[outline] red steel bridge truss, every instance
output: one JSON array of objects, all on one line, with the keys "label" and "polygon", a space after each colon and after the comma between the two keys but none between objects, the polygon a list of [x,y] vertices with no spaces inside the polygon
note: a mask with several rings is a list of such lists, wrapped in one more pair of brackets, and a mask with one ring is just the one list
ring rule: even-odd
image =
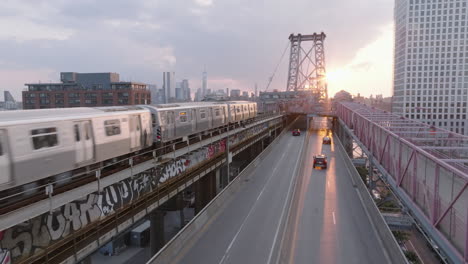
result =
[{"label": "red steel bridge truss", "polygon": [[343,102],[337,105],[336,113],[342,123],[352,132],[354,139],[360,143],[373,161],[384,173],[386,180],[431,237],[453,262],[460,263],[468,263],[468,137],[396,115],[357,103]]}]

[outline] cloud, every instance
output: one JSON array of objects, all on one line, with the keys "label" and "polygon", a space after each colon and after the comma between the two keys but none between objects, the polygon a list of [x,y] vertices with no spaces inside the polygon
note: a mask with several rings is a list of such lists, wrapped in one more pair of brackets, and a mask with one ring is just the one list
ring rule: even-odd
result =
[{"label": "cloud", "polygon": [[0,18],[0,39],[5,39],[17,41],[19,42],[35,40],[65,40],[69,38],[73,35],[73,30],[61,27],[54,27],[42,25],[25,20],[14,18]]},{"label": "cloud", "polygon": [[[133,80],[161,84],[162,72],[168,70],[175,71],[177,79],[187,78],[191,80],[192,88],[199,88],[204,64],[207,68],[211,84],[216,88],[251,88],[256,81],[260,90],[264,89],[292,32],[305,34],[323,31],[328,35],[325,44],[327,67],[333,69],[352,64],[357,65],[365,60],[354,61],[361,48],[376,40],[381,34],[381,27],[392,22],[393,0],[340,0],[328,1],[308,0],[282,1],[227,0],[223,1],[195,0],[162,1],[158,0],[82,0],[78,1],[62,0],[0,0],[0,57],[4,63],[0,65],[0,70],[26,70],[21,83],[36,81],[37,76],[30,74],[36,69],[40,72],[45,68],[54,72],[67,71],[91,72],[95,71],[118,72],[123,76]],[[276,74],[270,89],[286,89],[288,52]],[[22,89],[22,87],[9,87],[0,83],[0,89]],[[234,80],[220,82],[216,80]]]},{"label": "cloud", "polygon": [[195,3],[200,6],[211,6],[213,4],[213,0],[195,0]]}]

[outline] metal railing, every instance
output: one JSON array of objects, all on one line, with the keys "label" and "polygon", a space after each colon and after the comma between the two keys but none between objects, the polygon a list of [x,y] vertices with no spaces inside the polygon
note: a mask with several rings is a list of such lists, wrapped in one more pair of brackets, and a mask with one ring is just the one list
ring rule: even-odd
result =
[{"label": "metal railing", "polygon": [[468,150],[468,137],[393,114],[357,103],[344,102],[337,105],[337,115],[363,145],[373,158],[389,177],[389,182],[409,208],[411,212],[454,263],[468,262],[468,190],[468,158],[466,154]]}]

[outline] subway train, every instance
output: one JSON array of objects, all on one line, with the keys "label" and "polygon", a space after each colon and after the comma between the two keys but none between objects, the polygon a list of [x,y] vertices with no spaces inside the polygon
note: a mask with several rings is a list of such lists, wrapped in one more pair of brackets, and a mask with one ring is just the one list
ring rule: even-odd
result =
[{"label": "subway train", "polygon": [[110,160],[119,156],[147,148],[159,143],[165,143],[221,127],[230,123],[245,122],[257,116],[257,107],[256,103],[245,101],[230,101],[225,102],[176,103],[170,104],[84,108],[72,108],[6,111],[0,112],[0,191],[6,189],[36,181],[99,162]]}]

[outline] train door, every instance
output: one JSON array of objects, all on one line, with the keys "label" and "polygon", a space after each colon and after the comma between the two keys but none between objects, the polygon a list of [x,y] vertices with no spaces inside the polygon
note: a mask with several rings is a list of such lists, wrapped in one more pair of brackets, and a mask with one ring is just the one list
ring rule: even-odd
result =
[{"label": "train door", "polygon": [[228,114],[229,118],[229,122],[231,123],[235,121],[236,121],[236,110],[234,105],[230,105],[229,107],[229,111],[228,109],[229,113]]},{"label": "train door", "polygon": [[80,121],[74,122],[75,149],[76,163],[78,164],[89,161],[94,159],[93,140],[93,136],[91,127],[91,123],[88,119],[87,121]]},{"label": "train door", "polygon": [[2,184],[7,183],[11,181],[10,158],[8,151],[7,139],[5,130],[0,130],[0,171],[2,175],[2,177],[0,177],[0,184]]},{"label": "train door", "polygon": [[211,107],[209,108],[208,109],[208,127],[211,128],[213,127],[213,123],[215,116],[214,118],[213,108]]},{"label": "train door", "polygon": [[141,128],[140,115],[131,115],[130,118],[130,145],[131,149],[135,149],[140,147],[141,145]]},{"label": "train door", "polygon": [[197,130],[197,120],[196,109],[192,109],[191,112],[191,120],[192,128],[192,132],[196,132]]},{"label": "train door", "polygon": [[168,111],[167,114],[168,114],[167,117],[168,136],[171,139],[176,136],[175,131],[175,119],[174,112],[172,111]]}]

